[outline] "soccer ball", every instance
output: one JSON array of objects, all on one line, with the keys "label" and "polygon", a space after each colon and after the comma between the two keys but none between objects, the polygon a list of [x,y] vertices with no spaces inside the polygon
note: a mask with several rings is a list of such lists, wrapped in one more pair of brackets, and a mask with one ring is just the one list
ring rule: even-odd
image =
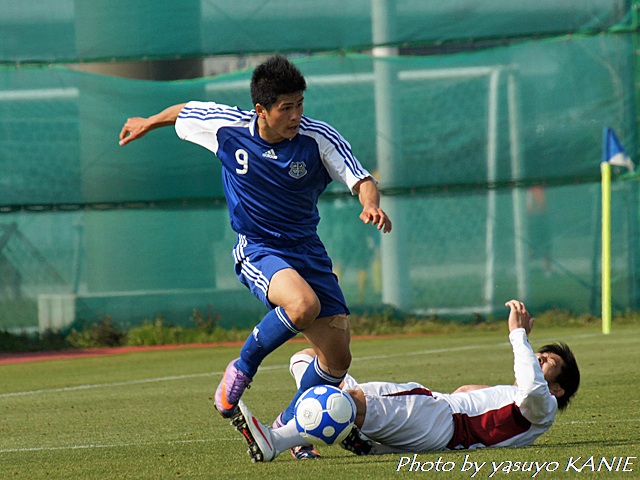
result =
[{"label": "soccer ball", "polygon": [[321,385],[310,388],[301,395],[295,406],[295,421],[297,429],[301,436],[313,444],[318,444],[330,445],[341,442],[350,432],[355,420],[356,409],[355,404],[349,395],[336,387],[325,385]]}]

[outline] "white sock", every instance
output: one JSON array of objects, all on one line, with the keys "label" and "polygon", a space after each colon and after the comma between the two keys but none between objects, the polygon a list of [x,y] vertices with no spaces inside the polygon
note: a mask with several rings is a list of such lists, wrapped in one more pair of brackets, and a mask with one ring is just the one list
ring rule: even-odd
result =
[{"label": "white sock", "polygon": [[309,365],[313,361],[314,357],[310,355],[302,353],[297,353],[291,357],[290,362],[290,372],[295,380],[297,388],[299,389],[301,380],[304,373]]},{"label": "white sock", "polygon": [[311,445],[311,443],[304,439],[299,433],[295,424],[295,419],[291,419],[285,426],[271,430],[273,444],[278,453],[278,454],[296,446],[302,446]]}]

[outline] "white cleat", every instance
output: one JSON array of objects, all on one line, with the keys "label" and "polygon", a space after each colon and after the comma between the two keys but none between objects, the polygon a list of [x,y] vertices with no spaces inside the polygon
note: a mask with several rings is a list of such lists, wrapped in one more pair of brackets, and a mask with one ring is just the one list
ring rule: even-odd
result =
[{"label": "white cleat", "polygon": [[249,446],[248,452],[251,458],[252,462],[267,462],[271,461],[277,456],[275,447],[274,447],[270,428],[261,423],[250,411],[241,399],[238,403],[238,408],[231,419],[231,424],[243,435]]}]

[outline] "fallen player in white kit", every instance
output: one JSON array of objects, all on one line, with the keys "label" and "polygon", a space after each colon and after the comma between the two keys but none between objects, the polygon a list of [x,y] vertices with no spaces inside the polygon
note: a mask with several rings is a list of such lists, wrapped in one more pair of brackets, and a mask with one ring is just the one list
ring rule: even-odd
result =
[{"label": "fallen player in white kit", "polygon": [[[565,409],[579,387],[580,375],[574,355],[564,343],[543,346],[538,353],[534,353],[527,339],[532,327],[533,321],[522,302],[513,299],[505,304],[511,309],[508,320],[510,342],[513,348],[515,385],[466,385],[449,394],[433,392],[418,383],[367,382],[359,383],[348,374],[341,388],[350,394],[356,405],[356,427],[340,445],[358,455],[393,453],[418,453],[436,450],[530,445],[553,425],[558,409]],[[309,445],[298,433],[294,420],[279,428],[267,427],[255,418],[242,401],[233,423],[243,434],[250,446],[249,451],[253,461],[270,461],[294,446]],[[309,349],[296,353],[291,360],[291,371],[297,381],[313,358],[313,350]]]}]

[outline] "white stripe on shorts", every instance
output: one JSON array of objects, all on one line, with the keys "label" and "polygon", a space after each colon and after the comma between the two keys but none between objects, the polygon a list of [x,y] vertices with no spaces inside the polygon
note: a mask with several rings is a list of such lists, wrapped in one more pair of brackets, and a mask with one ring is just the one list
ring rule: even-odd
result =
[{"label": "white stripe on shorts", "polygon": [[243,260],[244,256],[244,248],[247,244],[247,240],[245,235],[239,234],[238,237],[238,241],[233,251],[233,255],[235,263],[239,263]]},{"label": "white stripe on shorts", "polygon": [[251,281],[266,295],[268,290],[269,283],[267,278],[258,270],[250,263],[248,259],[244,259],[242,262],[241,272]]}]

